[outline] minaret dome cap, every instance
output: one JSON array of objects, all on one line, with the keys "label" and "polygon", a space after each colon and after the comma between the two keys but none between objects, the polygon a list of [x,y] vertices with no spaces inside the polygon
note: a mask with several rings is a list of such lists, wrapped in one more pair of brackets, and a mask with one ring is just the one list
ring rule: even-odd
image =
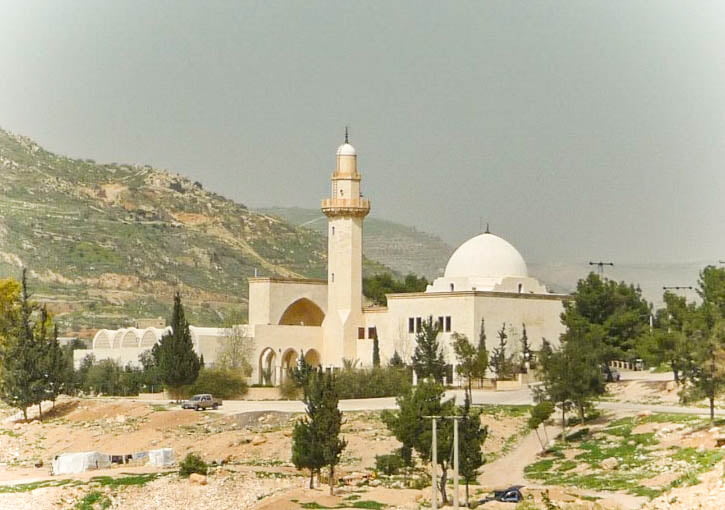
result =
[{"label": "minaret dome cap", "polygon": [[344,143],[338,147],[336,154],[338,156],[356,156],[356,151],[354,147],[350,144],[348,143]]}]

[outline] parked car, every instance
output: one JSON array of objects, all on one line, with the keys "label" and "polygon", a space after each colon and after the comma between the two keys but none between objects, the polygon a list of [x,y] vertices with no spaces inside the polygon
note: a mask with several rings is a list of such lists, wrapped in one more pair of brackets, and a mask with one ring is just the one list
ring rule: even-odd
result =
[{"label": "parked car", "polygon": [[602,374],[607,382],[613,382],[620,381],[621,377],[620,373],[617,369],[613,367],[609,367],[609,372],[606,367],[602,367]]},{"label": "parked car", "polygon": [[182,403],[181,406],[184,409],[204,410],[208,408],[216,409],[223,404],[222,403],[221,399],[214,398],[211,394],[197,394]]},{"label": "parked car", "polygon": [[493,495],[488,497],[480,502],[480,505],[490,501],[508,502],[515,503],[522,502],[524,498],[521,490],[524,486],[519,485],[515,485],[503,490],[494,490]]}]

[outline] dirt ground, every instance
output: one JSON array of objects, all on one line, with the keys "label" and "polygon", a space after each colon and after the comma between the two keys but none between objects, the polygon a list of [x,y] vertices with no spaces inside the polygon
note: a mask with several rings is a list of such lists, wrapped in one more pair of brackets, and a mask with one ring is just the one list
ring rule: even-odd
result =
[{"label": "dirt ground", "polygon": [[[387,454],[401,446],[382,423],[379,412],[346,412],[342,435],[349,441],[337,474],[346,483],[329,496],[327,484],[309,490],[307,474],[298,472],[290,462],[291,432],[299,414],[260,412],[230,416],[186,410],[124,399],[62,399],[40,421],[36,419],[26,423],[0,408],[0,510],[90,508],[167,510],[171,508],[202,509],[298,510],[314,504],[330,508],[380,508],[408,510],[429,506],[430,487],[420,486],[410,487],[404,477],[376,478],[373,469],[376,455]],[[522,482],[534,507],[545,508],[544,493],[561,508],[634,509],[644,503],[623,493],[600,493],[555,485],[547,486],[524,478],[523,468],[537,460],[540,446],[534,434],[525,428],[526,414],[500,408],[483,414],[481,420],[490,430],[484,449],[488,462],[478,483],[470,488],[472,497],[479,500],[504,483]],[[174,469],[164,471],[144,466],[124,465],[111,469],[68,476],[50,476],[51,458],[62,452],[96,451],[118,455],[164,447],[172,448],[178,460],[191,451],[200,452],[206,461],[215,464],[204,486],[180,478]],[[631,431],[635,434],[655,434],[663,451],[673,447],[715,449],[720,430],[704,428],[693,431],[679,423],[643,422]],[[683,509],[691,507],[671,505],[672,497],[677,501],[714,500],[712,496],[723,497],[721,461],[713,472],[702,475],[700,484],[675,489],[641,507],[648,510]],[[676,392],[670,392],[659,382],[634,381],[612,385],[611,393],[619,399],[630,401],[655,398],[676,400]],[[641,482],[644,487],[661,487],[673,482],[675,475],[665,472]],[[145,477],[142,482],[124,485],[100,483],[99,475],[117,479],[129,475]],[[514,510],[512,505],[490,502],[481,508]],[[564,453],[564,459],[574,461],[581,451],[574,448]],[[95,506],[78,506],[90,496],[98,497]],[[547,432],[551,439],[557,432],[555,425]],[[654,462],[666,463],[665,457]],[[722,508],[716,505],[704,509]]]}]

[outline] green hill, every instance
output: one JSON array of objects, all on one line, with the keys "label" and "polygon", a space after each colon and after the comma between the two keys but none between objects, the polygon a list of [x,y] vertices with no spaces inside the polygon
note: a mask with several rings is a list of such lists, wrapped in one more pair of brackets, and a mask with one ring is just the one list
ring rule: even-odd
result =
[{"label": "green hill", "polygon": [[[257,271],[259,275],[324,277],[326,272],[326,240],[316,232],[292,225],[276,217],[254,211],[203,188],[202,184],[166,171],[138,165],[104,164],[64,157],[46,151],[31,140],[0,130],[0,277],[18,277],[23,266],[29,268],[31,286],[36,298],[50,304],[65,332],[89,335],[92,329],[130,325],[133,318],[167,316],[175,289],[182,291],[190,320],[199,325],[220,324],[232,311],[246,313],[248,288],[246,279]],[[374,272],[387,270],[378,264],[366,260],[366,270]]]},{"label": "green hill", "polygon": [[[411,227],[369,216],[365,221],[363,235],[363,250],[367,258],[378,261],[403,275],[411,272],[431,279],[441,275],[453,249],[438,237],[417,230]],[[260,209],[260,212],[279,217],[295,225],[311,229],[326,236],[326,220],[319,210],[302,208],[287,208],[275,207]]]}]

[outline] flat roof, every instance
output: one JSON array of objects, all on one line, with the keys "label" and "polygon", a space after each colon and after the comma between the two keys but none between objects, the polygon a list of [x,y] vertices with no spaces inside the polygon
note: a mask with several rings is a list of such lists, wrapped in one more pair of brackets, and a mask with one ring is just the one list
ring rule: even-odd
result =
[{"label": "flat roof", "polygon": [[327,280],[321,279],[303,278],[281,277],[249,277],[248,280],[250,282],[262,282],[281,283],[300,284],[323,285],[327,285]]}]

